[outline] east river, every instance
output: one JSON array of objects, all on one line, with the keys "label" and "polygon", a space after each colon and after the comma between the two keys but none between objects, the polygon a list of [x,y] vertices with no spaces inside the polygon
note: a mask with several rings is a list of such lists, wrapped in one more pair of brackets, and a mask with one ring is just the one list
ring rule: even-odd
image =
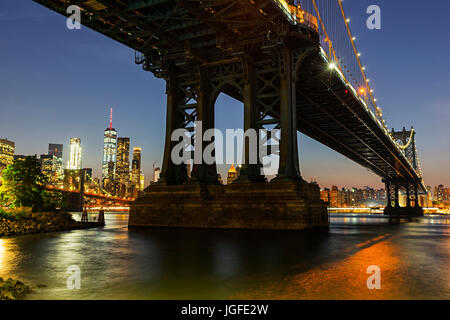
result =
[{"label": "east river", "polygon": [[[279,232],[267,231],[164,229],[129,229],[127,225],[128,214],[106,214],[106,226],[102,228],[7,238],[0,239],[0,277],[18,279],[35,288],[25,299],[450,299],[450,217],[435,216],[397,223],[380,216],[330,216],[330,230],[322,231]],[[380,271],[381,289],[369,290],[367,286],[367,267],[377,265]],[[70,289],[67,284],[68,270],[72,265],[80,269],[80,289]],[[73,215],[79,221],[80,215]]]}]

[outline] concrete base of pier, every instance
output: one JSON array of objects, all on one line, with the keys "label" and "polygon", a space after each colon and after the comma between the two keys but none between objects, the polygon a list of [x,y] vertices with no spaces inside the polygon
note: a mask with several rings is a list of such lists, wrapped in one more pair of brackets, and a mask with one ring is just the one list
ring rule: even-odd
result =
[{"label": "concrete base of pier", "polygon": [[320,198],[319,186],[303,182],[289,182],[261,183],[241,183],[224,186],[220,185],[203,185],[199,184],[167,185],[157,184],[153,185],[146,190],[145,196],[139,198],[132,204],[129,217],[129,226],[158,227],[207,228],[241,229],[290,230],[302,230],[302,229],[328,226],[328,217],[326,205]]},{"label": "concrete base of pier", "polygon": [[384,210],[384,214],[387,215],[403,217],[419,217],[423,216],[424,213],[422,208],[420,207],[394,207],[387,206]]}]

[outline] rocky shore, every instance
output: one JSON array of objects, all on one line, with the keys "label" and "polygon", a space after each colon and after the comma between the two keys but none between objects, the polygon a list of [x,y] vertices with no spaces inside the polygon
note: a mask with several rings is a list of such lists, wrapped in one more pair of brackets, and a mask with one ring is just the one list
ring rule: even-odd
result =
[{"label": "rocky shore", "polygon": [[36,233],[56,232],[69,230],[90,228],[99,226],[99,224],[95,222],[77,222],[72,218],[71,214],[65,213],[33,213],[28,216],[22,217],[19,219],[0,218],[0,237],[12,236]]},{"label": "rocky shore", "polygon": [[15,300],[21,297],[32,290],[32,289],[21,282],[17,280],[14,280],[10,278],[9,279],[4,281],[1,277],[0,280],[0,300]]}]

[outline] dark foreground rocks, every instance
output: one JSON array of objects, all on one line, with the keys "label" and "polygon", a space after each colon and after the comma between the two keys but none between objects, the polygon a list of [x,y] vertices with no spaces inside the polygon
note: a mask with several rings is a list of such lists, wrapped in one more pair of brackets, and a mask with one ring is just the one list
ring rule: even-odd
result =
[{"label": "dark foreground rocks", "polygon": [[90,228],[99,226],[99,224],[95,222],[77,222],[72,218],[71,214],[65,213],[33,213],[28,216],[17,219],[12,219],[0,218],[0,237],[30,234],[35,233],[56,232],[61,231]]},{"label": "dark foreground rocks", "polygon": [[4,281],[1,277],[0,279],[0,300],[15,300],[22,297],[23,296],[27,293],[31,291],[31,288],[27,286],[21,282],[17,280],[14,280],[10,278],[9,279]]}]

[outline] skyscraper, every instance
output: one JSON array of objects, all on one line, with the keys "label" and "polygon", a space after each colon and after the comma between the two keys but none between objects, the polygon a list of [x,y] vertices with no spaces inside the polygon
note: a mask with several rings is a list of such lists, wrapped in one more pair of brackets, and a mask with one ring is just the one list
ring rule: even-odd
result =
[{"label": "skyscraper", "polygon": [[79,138],[71,138],[70,141],[70,155],[68,163],[67,169],[72,170],[78,170],[82,168],[82,154],[81,139]]},{"label": "skyscraper", "polygon": [[55,157],[53,158],[55,174],[54,180],[55,179],[54,183],[62,183],[64,178],[63,157],[63,145],[61,144],[49,144],[48,155]]},{"label": "skyscraper", "polygon": [[141,148],[137,147],[136,146],[133,150],[132,170],[131,176],[132,178],[132,184],[139,187],[140,183],[141,161]]},{"label": "skyscraper", "polygon": [[153,183],[155,183],[159,181],[160,177],[160,173],[161,171],[159,167],[158,167],[154,169],[153,176]]},{"label": "skyscraper", "polygon": [[13,163],[14,159],[15,145],[15,143],[6,139],[0,139],[0,183],[1,185],[1,180],[2,172],[8,165]]},{"label": "skyscraper", "polygon": [[124,137],[119,137],[117,141],[117,150],[116,173],[116,179],[119,184],[119,196],[125,196],[130,182],[130,138]]},{"label": "skyscraper", "polygon": [[43,174],[47,176],[48,180],[49,183],[53,185],[57,182],[57,178],[56,167],[57,162],[56,161],[57,157],[53,155],[48,154],[44,154],[40,156],[41,170]]},{"label": "skyscraper", "polygon": [[[108,171],[112,171],[111,170],[109,163],[113,162],[115,167],[116,162],[117,142],[117,132],[112,126],[112,107],[110,110],[110,122],[109,127],[105,129],[104,134],[103,158],[102,163],[102,182],[104,187],[104,180],[112,177],[108,177]],[[113,168],[113,178],[114,180],[114,174],[115,168]]]},{"label": "skyscraper", "polygon": [[54,144],[50,143],[49,145],[48,154],[51,155],[55,156],[59,158],[63,158],[63,145],[61,144]]}]

